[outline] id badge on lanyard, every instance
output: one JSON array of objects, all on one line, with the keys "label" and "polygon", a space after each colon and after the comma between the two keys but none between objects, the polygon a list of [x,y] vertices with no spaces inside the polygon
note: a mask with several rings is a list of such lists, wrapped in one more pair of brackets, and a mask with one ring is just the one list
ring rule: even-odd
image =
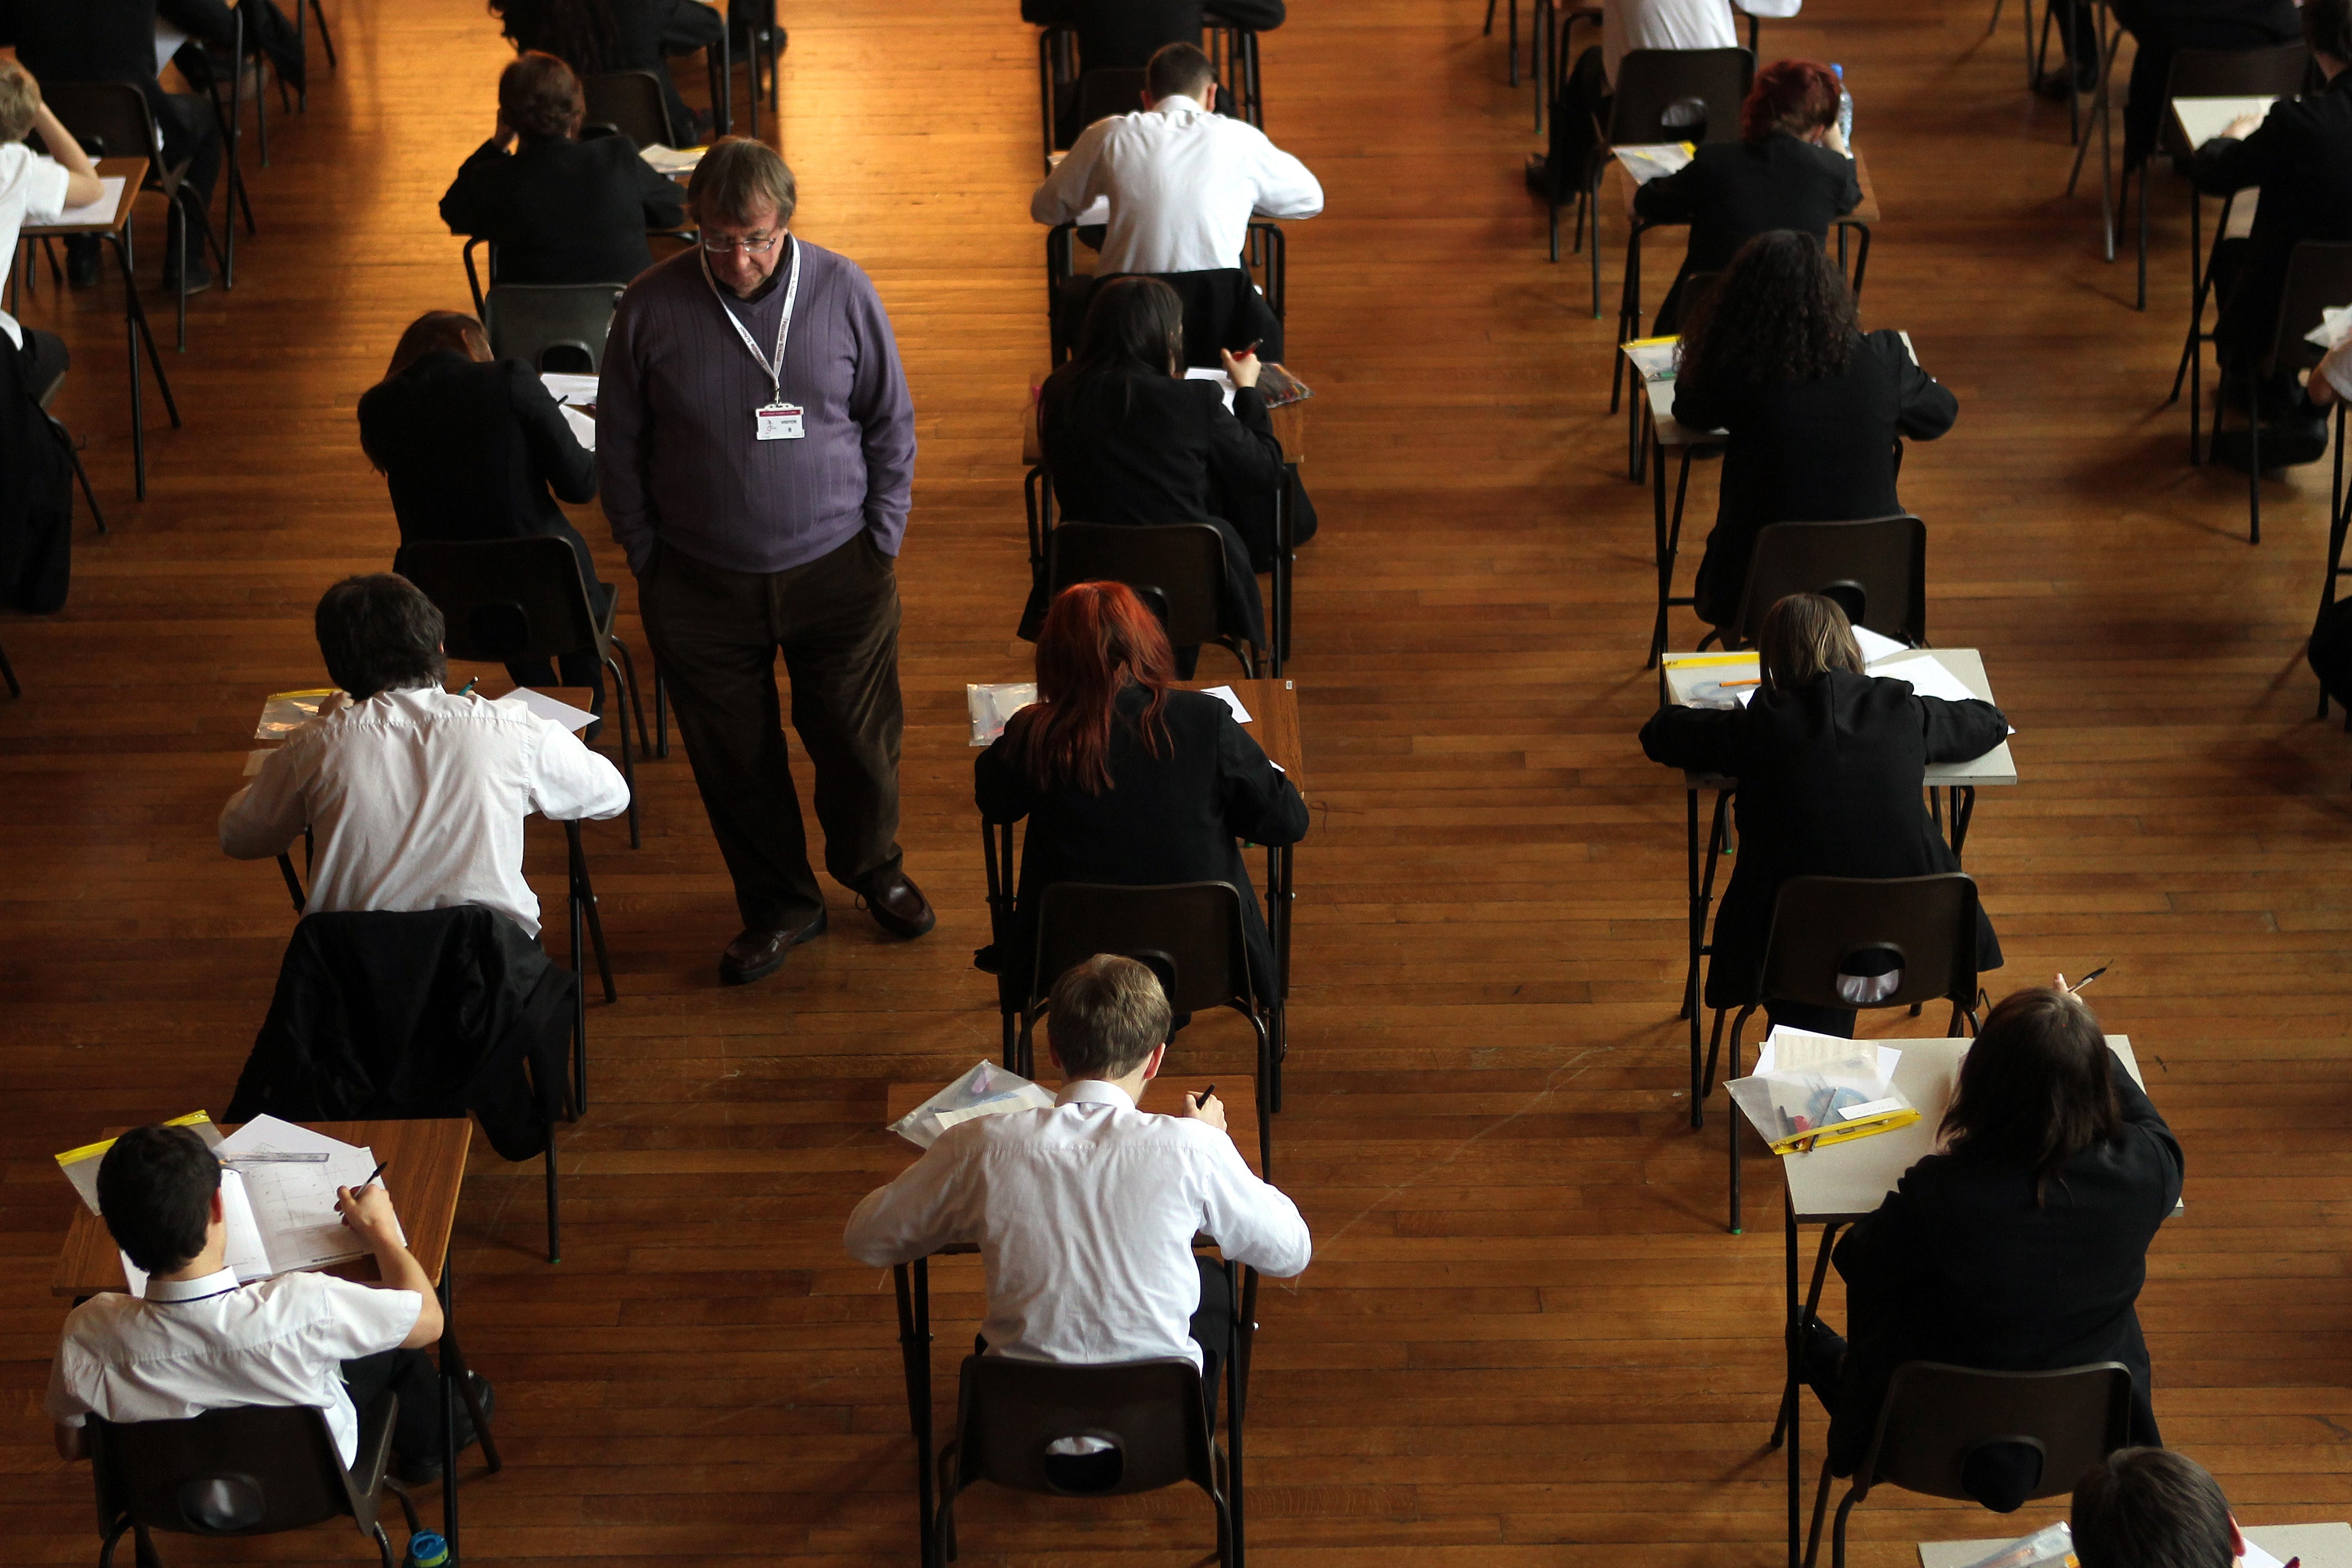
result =
[{"label": "id badge on lanyard", "polygon": [[771,383],[771,399],[754,409],[754,432],[756,441],[795,440],[805,438],[804,408],[783,399],[782,393],[782,372],[793,316],[802,262],[796,237],[788,237],[793,248],[787,287],[772,360],[762,354],[740,317],[720,298],[705,258],[702,262],[705,278],[728,321]]}]

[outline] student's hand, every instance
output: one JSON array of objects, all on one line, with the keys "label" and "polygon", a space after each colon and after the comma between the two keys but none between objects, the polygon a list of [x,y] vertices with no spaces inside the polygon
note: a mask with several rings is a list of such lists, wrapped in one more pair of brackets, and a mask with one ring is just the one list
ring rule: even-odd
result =
[{"label": "student's hand", "polygon": [[2243,140],[2263,123],[2263,115],[2244,114],[2234,118],[2220,133],[2223,137],[2238,140]]},{"label": "student's hand", "polygon": [[1181,1097],[1183,1109],[1177,1113],[1181,1118],[1199,1120],[1221,1131],[1228,1130],[1223,1102],[1212,1094],[1204,1091],[1198,1095],[1188,1093]]},{"label": "student's hand", "polygon": [[1220,348],[1220,353],[1224,370],[1237,387],[1255,387],[1263,366],[1254,350],[1237,357],[1229,351]]},{"label": "student's hand", "polygon": [[1838,125],[1833,121],[1824,129],[1819,144],[1842,156],[1851,156],[1847,143]]},{"label": "student's hand", "polygon": [[503,150],[511,149],[518,138],[518,132],[505,121],[501,110],[496,121],[492,140]]},{"label": "student's hand", "polygon": [[388,1192],[380,1184],[372,1183],[360,1188],[337,1187],[337,1207],[343,1223],[374,1248],[404,1247],[404,1234]]}]

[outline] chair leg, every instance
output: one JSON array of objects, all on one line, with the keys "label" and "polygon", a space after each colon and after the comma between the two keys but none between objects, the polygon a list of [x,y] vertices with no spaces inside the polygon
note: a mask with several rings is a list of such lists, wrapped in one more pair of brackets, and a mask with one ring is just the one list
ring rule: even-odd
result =
[{"label": "chair leg", "polygon": [[546,1127],[547,1145],[543,1158],[548,1247],[548,1261],[551,1265],[560,1263],[559,1172],[556,1125],[551,1121]]},{"label": "chair leg", "polygon": [[395,1561],[388,1536],[379,1521],[372,1527],[373,1538],[378,1548],[382,1568],[395,1568]]},{"label": "chair leg", "polygon": [[2249,426],[2248,484],[2250,516],[2249,543],[2258,545],[2260,535],[2260,438],[2261,418],[2258,382],[2251,360],[2246,374],[2246,407]]},{"label": "chair leg", "polygon": [[52,419],[50,423],[68,455],[78,481],[93,517],[97,532],[105,534],[110,531],[96,497],[79,452],[70,434],[62,423]]},{"label": "chair leg", "polygon": [[339,68],[339,62],[328,22],[323,11],[321,0],[309,0],[310,12],[316,17],[321,36],[322,48],[331,69]]},{"label": "chair leg", "polygon": [[1588,205],[1590,231],[1589,237],[1591,291],[1591,315],[1596,321],[1601,318],[1601,271],[1598,194],[1600,179],[1597,174],[1591,183]]},{"label": "chair leg", "polygon": [[[1742,1234],[1741,1151],[1741,1118],[1727,1094],[1726,1121],[1727,1131],[1728,1167],[1728,1231],[1735,1235]],[[1744,1026],[1756,1008],[1752,1003],[1743,1006],[1736,1017],[1731,1029],[1725,1082],[1740,1076]]]},{"label": "chair leg", "polygon": [[[642,845],[639,811],[634,774],[634,755],[630,742],[629,727],[624,713],[616,726],[620,739],[624,775],[630,795],[627,810],[631,848],[640,848]],[[623,680],[623,673],[616,660],[609,657],[604,661],[604,668],[613,678],[614,702],[621,701],[626,689]]]},{"label": "chair leg", "polygon": [[1858,1488],[1850,1488],[1841,1502],[1836,1515],[1832,1537],[1832,1568],[1844,1568],[1846,1559],[1845,1545],[1848,1517],[1861,1495]]},{"label": "chair leg", "polygon": [[619,657],[628,689],[628,704],[635,720],[637,734],[639,753],[650,757],[653,753],[647,737],[643,703],[631,652],[626,644],[618,638],[607,637],[607,644]]},{"label": "chair leg", "polygon": [[[1825,1454],[1822,1466],[1803,1561],[1807,1568],[1811,1568],[1816,1560],[1827,1508],[1828,1493],[1832,1479],[1830,1460]],[[1801,1385],[1796,1392],[1800,1398],[1803,1394]]]},{"label": "chair leg", "polygon": [[1705,1065],[1705,1070],[1700,1081],[1699,1097],[1702,1100],[1710,1097],[1715,1084],[1719,1048],[1724,1037],[1724,1026],[1727,1010],[1724,1008],[1716,1008]]},{"label": "chair leg", "polygon": [[1556,264],[1559,258],[1559,205],[1555,199],[1548,202],[1549,216],[1549,260]]}]

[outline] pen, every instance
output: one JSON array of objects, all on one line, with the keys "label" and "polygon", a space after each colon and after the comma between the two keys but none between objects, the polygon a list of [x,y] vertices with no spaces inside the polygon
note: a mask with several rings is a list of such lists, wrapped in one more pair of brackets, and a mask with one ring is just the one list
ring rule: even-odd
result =
[{"label": "pen", "polygon": [[1196,1106],[1203,1104],[1211,1099],[1214,1097],[1216,1085],[1213,1082],[1195,1097],[1194,1101]]},{"label": "pen", "polygon": [[469,679],[467,683],[457,694],[461,696],[470,693],[478,683],[479,676]]},{"label": "pen", "polygon": [[2091,972],[2067,989],[2067,994],[2075,994],[2106,973],[2111,964],[2112,960]]},{"label": "pen", "polygon": [[1725,689],[1760,686],[1760,678],[1729,680],[1719,682],[1718,686]]},{"label": "pen", "polygon": [[380,1163],[370,1174],[359,1186],[363,1187],[374,1184],[377,1179],[388,1166],[389,1163],[388,1159]]}]

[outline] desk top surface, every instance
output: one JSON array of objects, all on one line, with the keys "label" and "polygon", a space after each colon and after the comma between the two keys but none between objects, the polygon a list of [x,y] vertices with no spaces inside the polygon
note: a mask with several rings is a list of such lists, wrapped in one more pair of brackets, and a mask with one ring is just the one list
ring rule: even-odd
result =
[{"label": "desk top surface", "polygon": [[[2352,1523],[2330,1522],[2290,1525],[2242,1526],[2244,1537],[2284,1563],[2300,1556],[2304,1568],[2352,1568]],[[2015,1538],[1996,1540],[1958,1541],[1917,1543],[1920,1568],[1965,1568],[1989,1555]]]},{"label": "desk top surface", "polygon": [[[1181,1070],[1168,1065],[1161,1075],[1147,1083],[1138,1109],[1158,1114],[1174,1114],[1183,1095],[1213,1086],[1227,1115],[1227,1130],[1253,1172],[1261,1173],[1255,1079],[1254,1075]],[[884,1126],[892,1125],[945,1086],[940,1083],[894,1082],[887,1086]],[[911,1163],[921,1152],[915,1144],[894,1136],[893,1141]],[[1045,1052],[1046,1039],[1036,1041],[1040,1064],[1051,1065]],[[1180,1035],[1177,1045],[1170,1048],[1171,1058],[1182,1051],[1186,1040]],[[1037,1026],[1042,1032],[1050,1035],[1050,1014]],[[1057,1081],[1043,1084],[1049,1093],[1058,1090]]]},{"label": "desk top surface", "polygon": [[[1717,654],[1664,655],[1660,665],[1666,703],[1685,707],[1690,689],[1702,680],[1720,680],[1728,673],[1754,677],[1757,656],[1751,652],[1738,657],[1747,662],[1736,666],[1729,656]],[[1926,769],[1926,784],[1931,787],[2015,785],[2018,782],[2017,768],[2007,740],[1979,758],[1959,763],[1932,764]],[[1972,648],[1922,649],[1953,675],[1975,696],[1986,701],[1994,701],[1979,651]],[[1694,787],[1730,784],[1731,779],[1685,771],[1685,779]],[[1882,661],[1869,671],[1900,679],[1900,668],[1886,668]],[[1675,663],[1676,659],[1709,661],[1705,663]]]},{"label": "desk top surface", "polygon": [[[383,1183],[393,1196],[413,1253],[436,1285],[441,1280],[474,1124],[467,1119],[406,1121],[315,1121],[301,1124],[352,1144],[373,1148],[378,1159],[388,1163]],[[128,1289],[118,1250],[100,1219],[77,1202],[50,1288],[53,1296],[75,1298]],[[379,1278],[373,1258],[363,1258],[320,1271],[363,1281]],[[104,1135],[116,1136],[125,1129],[114,1128]]]},{"label": "desk top surface", "polygon": [[1293,680],[1263,678],[1255,679],[1201,680],[1176,683],[1178,689],[1204,691],[1217,686],[1229,686],[1252,715],[1252,721],[1242,727],[1282,770],[1303,795],[1306,787],[1296,688]]},{"label": "desk top surface", "polygon": [[[1922,1114],[1917,1121],[1881,1133],[1804,1153],[1783,1156],[1782,1164],[1799,1225],[1853,1221],[1875,1210],[1910,1166],[1937,1149],[1939,1123],[1955,1092],[1959,1064],[1970,1042],[1964,1038],[1907,1037],[1873,1041],[1902,1051],[1895,1077],[1895,1086]],[[2133,1078],[2146,1086],[2127,1036],[2107,1035],[2107,1042]]]},{"label": "desk top surface", "polygon": [[112,216],[97,222],[43,224],[24,224],[20,236],[27,237],[110,234],[120,231],[130,220],[149,166],[149,159],[134,156],[110,156],[96,160],[96,172],[100,178],[120,177],[124,181]]}]

